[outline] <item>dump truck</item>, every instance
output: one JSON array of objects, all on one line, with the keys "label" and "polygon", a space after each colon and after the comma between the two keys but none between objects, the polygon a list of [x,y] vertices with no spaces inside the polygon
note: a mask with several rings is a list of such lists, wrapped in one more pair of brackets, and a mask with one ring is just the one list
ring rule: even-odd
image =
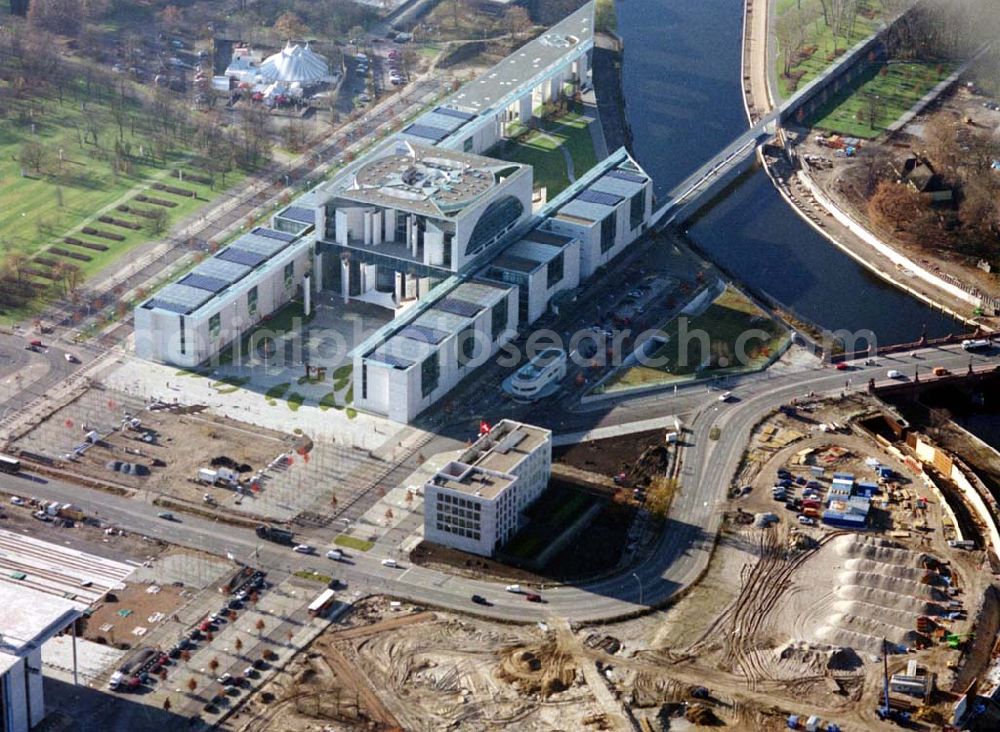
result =
[{"label": "dump truck", "polygon": [[293,544],[294,533],[289,530],[277,527],[266,525],[260,525],[255,528],[256,535],[260,538],[277,543],[285,545],[289,545]]}]

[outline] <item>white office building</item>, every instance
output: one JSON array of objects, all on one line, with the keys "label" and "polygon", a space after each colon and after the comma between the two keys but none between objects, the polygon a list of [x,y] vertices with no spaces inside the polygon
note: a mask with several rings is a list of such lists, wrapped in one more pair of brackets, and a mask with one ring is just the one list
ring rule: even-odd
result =
[{"label": "white office building", "polygon": [[40,723],[46,715],[43,687],[42,645],[61,634],[72,635],[74,644],[76,622],[92,604],[101,599],[108,590],[119,585],[134,569],[130,566],[12,532],[0,530],[0,732],[26,732]]},{"label": "white office building", "polygon": [[443,396],[515,335],[517,316],[516,288],[479,280],[460,283],[442,296],[422,302],[409,317],[392,322],[374,334],[353,352],[355,405],[364,410],[387,416],[394,421],[407,422]]},{"label": "white office building", "polygon": [[527,166],[400,140],[384,148],[383,152],[316,192],[326,203],[320,208],[322,244],[327,267],[324,279],[328,288],[340,293],[344,300],[356,299],[396,309],[423,296],[451,274],[465,270],[480,260],[531,214],[532,170]]},{"label": "white office building", "polygon": [[600,163],[575,185],[562,193],[553,203],[552,210],[542,228],[580,240],[580,258],[579,277],[583,281],[620,253],[646,231],[648,221],[652,213],[652,181],[631,157],[622,149]]},{"label": "white office building", "polygon": [[300,207],[290,207],[274,217],[271,227],[256,227],[199,264],[175,282],[162,288],[134,310],[135,354],[141,358],[187,367],[195,367],[210,360],[245,332],[292,300],[320,284],[318,277],[313,283],[308,276],[322,261],[316,256],[312,233],[314,212]]},{"label": "white office building", "polygon": [[424,540],[483,556],[491,556],[515,535],[521,526],[521,514],[547,487],[551,469],[551,432],[543,428],[503,419],[454,460],[445,465],[424,487]]}]

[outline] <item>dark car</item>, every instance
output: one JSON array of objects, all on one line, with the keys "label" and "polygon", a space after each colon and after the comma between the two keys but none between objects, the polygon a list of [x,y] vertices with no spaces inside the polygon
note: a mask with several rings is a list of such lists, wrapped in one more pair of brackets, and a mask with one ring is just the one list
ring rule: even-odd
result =
[{"label": "dark car", "polygon": [[487,605],[488,603],[486,599],[482,596],[477,594],[473,594],[471,598],[472,602],[479,605]]},{"label": "dark car", "polygon": [[536,602],[534,603],[542,602],[542,599],[540,595],[533,593],[529,593],[525,595],[526,601],[531,602]]}]

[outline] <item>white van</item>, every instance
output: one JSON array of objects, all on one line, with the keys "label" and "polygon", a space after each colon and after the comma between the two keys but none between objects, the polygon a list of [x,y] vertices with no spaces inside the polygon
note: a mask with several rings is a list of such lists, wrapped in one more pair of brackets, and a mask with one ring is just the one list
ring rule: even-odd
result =
[{"label": "white van", "polygon": [[389,558],[381,560],[382,566],[394,568],[398,566],[396,561],[394,559]]},{"label": "white van", "polygon": [[517,594],[521,593],[521,587],[516,584],[511,585],[507,585],[505,589],[508,592]]},{"label": "white van", "polygon": [[108,682],[108,689],[113,690],[117,690],[124,680],[126,676],[120,671],[115,671],[111,676]]},{"label": "white van", "polygon": [[887,372],[887,377],[891,379],[898,379],[903,378],[903,374],[898,370],[892,369]]}]

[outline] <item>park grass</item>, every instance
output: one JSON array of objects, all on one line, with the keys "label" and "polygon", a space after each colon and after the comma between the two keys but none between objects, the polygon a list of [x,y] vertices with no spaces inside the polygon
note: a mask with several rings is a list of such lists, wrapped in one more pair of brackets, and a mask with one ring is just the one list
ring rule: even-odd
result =
[{"label": "park grass", "polygon": [[[666,359],[665,366],[636,365],[619,372],[602,387],[607,392],[657,383],[666,384],[696,377],[728,375],[761,368],[784,344],[788,337],[787,330],[736,289],[728,286],[702,313],[692,316],[679,316],[660,328],[668,341],[652,354],[653,359]],[[767,340],[755,337],[746,341],[748,362],[744,364],[736,363],[736,339],[751,329],[760,329]],[[703,331],[709,335],[709,353],[702,353],[702,340],[693,336],[698,331]],[[687,334],[685,352],[681,353],[680,327],[682,317],[687,317],[685,330]]]},{"label": "park grass", "polygon": [[557,484],[549,486],[536,501],[529,506],[524,512],[529,522],[502,549],[503,554],[521,561],[531,561],[567,528],[585,514],[599,499],[589,494]]},{"label": "park grass", "polygon": [[[783,74],[784,61],[781,54],[777,54],[775,61],[777,71],[778,95],[783,99],[787,98],[797,89],[808,83],[836,61],[839,55],[873,33],[881,22],[881,13],[878,3],[873,0],[860,0],[861,10],[869,10],[873,15],[872,19],[859,14],[852,33],[849,38],[839,37],[835,39],[831,29],[824,24],[821,12],[817,14],[817,19],[809,24],[804,47],[815,46],[817,50],[809,56],[792,65],[790,70],[792,75],[802,74],[798,81],[797,86],[793,86],[793,81]],[[794,8],[800,0],[777,0],[774,13],[779,17]]]},{"label": "park grass", "polygon": [[[864,74],[860,83],[844,90],[832,99],[817,112],[811,124],[814,128],[843,135],[868,139],[876,137],[911,108],[920,99],[954,70],[953,64],[941,64],[899,62],[871,68]],[[870,124],[871,103],[874,97],[878,97],[874,125]]]},{"label": "park grass", "polygon": [[309,570],[299,570],[294,572],[294,576],[310,581],[319,583],[327,586],[332,581],[331,577],[315,571]]},{"label": "park grass", "polygon": [[290,387],[290,382],[284,382],[272,386],[265,392],[265,398],[271,400],[275,400],[283,398],[285,394]]},{"label": "park grass", "polygon": [[[77,265],[86,279],[123,258],[139,244],[161,236],[152,234],[145,219],[114,210],[114,205],[125,202],[157,181],[195,192],[196,198],[173,195],[163,191],[147,191],[151,195],[176,202],[175,208],[165,208],[167,228],[200,209],[224,190],[242,180],[240,173],[230,173],[214,187],[175,177],[177,169],[211,177],[189,148],[190,135],[182,134],[172,143],[177,150],[155,161],[149,155],[154,134],[149,125],[148,115],[134,99],[124,104],[128,119],[120,130],[114,120],[110,95],[89,92],[82,82],[66,86],[62,101],[51,91],[38,91],[22,98],[8,96],[0,144],[0,241],[4,251],[20,251],[31,258],[52,245],[59,245],[65,235],[108,245],[105,252],[62,246],[92,258],[88,261],[64,259]],[[38,143],[46,153],[40,173],[25,168],[23,177],[20,155],[26,143]],[[124,236],[123,241],[116,242],[77,233],[86,224]],[[32,314],[44,304],[44,295],[21,307],[8,309],[7,320]],[[117,173],[113,170],[114,148],[117,143],[129,149],[127,169]],[[95,221],[102,212],[142,226],[137,231]],[[90,125],[97,131],[97,145],[85,131]],[[143,209],[157,209],[153,204],[139,203]]]},{"label": "park grass", "polygon": [[517,140],[511,142],[501,154],[503,158],[512,162],[532,165],[534,169],[534,184],[536,188],[546,187],[549,200],[570,185],[566,167],[566,162],[561,148],[566,147],[573,161],[575,177],[579,178],[597,163],[588,122],[577,113],[569,113],[551,121],[542,122],[545,132],[533,130]]},{"label": "park grass", "polygon": [[374,542],[361,539],[351,536],[342,534],[334,538],[333,544],[365,552],[374,547]]}]

